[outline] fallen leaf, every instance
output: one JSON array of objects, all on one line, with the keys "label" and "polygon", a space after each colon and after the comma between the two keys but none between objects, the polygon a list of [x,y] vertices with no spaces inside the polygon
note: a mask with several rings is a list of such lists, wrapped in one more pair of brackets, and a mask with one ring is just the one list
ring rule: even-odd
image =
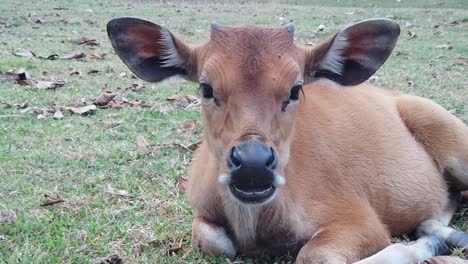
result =
[{"label": "fallen leaf", "polygon": [[140,136],[137,136],[136,144],[138,152],[142,153],[143,154],[147,155],[151,153],[151,151],[149,148],[150,145],[142,135],[138,135]]},{"label": "fallen leaf", "polygon": [[63,113],[59,110],[58,110],[54,113],[53,118],[56,119],[62,119],[64,117]]},{"label": "fallen leaf", "polygon": [[185,240],[185,234],[179,241],[177,245],[171,247],[165,251],[165,256],[171,256],[175,254],[181,250],[183,249],[182,245]]},{"label": "fallen leaf", "polygon": [[199,98],[193,95],[185,94],[177,94],[166,99],[169,101],[174,102],[176,106],[181,108],[185,108],[192,104],[199,102]]},{"label": "fallen leaf", "polygon": [[15,82],[19,81],[22,77],[18,74],[16,73],[8,72],[4,74],[5,73],[0,72],[0,82]]},{"label": "fallen leaf", "polygon": [[407,51],[397,51],[395,55],[398,56],[408,56],[410,53]]},{"label": "fallen leaf", "polygon": [[108,104],[109,108],[121,109],[126,107],[128,106],[128,102],[121,101],[117,101],[113,100]]},{"label": "fallen leaf", "polygon": [[449,113],[453,115],[457,115],[457,109],[453,108],[455,109],[452,109],[448,110]]},{"label": "fallen leaf", "polygon": [[67,60],[78,59],[82,59],[86,57],[86,54],[82,52],[75,51],[73,52],[72,52],[66,55],[59,57],[60,59]]},{"label": "fallen leaf", "polygon": [[411,31],[408,31],[409,39],[413,39],[417,37],[416,33]]},{"label": "fallen leaf", "polygon": [[128,89],[132,91],[139,91],[143,89],[144,87],[145,89],[145,85],[137,83],[133,83],[130,87],[126,88],[126,90]]},{"label": "fallen leaf", "polygon": [[325,26],[322,24],[321,24],[316,28],[315,32],[323,32],[325,30]]},{"label": "fallen leaf", "polygon": [[39,89],[54,89],[58,87],[61,87],[65,85],[65,81],[61,80],[62,81],[34,81],[33,79],[33,84],[27,84],[30,85],[32,87]]},{"label": "fallen leaf", "polygon": [[93,100],[93,104],[101,108],[107,108],[109,107],[109,103],[118,95],[108,91],[107,91],[97,96],[99,97]]},{"label": "fallen leaf", "polygon": [[436,48],[441,49],[449,49],[447,50],[453,49],[453,46],[449,43],[447,44],[445,44],[436,46]]},{"label": "fallen leaf", "polygon": [[123,264],[123,260],[120,256],[116,254],[112,254],[94,263],[97,264]]},{"label": "fallen leaf", "polygon": [[124,123],[124,121],[120,120],[114,121],[116,120],[104,120],[106,121],[102,121],[105,125],[111,128],[116,127]]},{"label": "fallen leaf", "polygon": [[55,60],[59,58],[60,56],[57,54],[52,54],[50,55],[44,59],[48,60]]},{"label": "fallen leaf", "polygon": [[75,39],[70,41],[74,44],[80,45],[97,46],[101,44],[95,39],[94,39],[83,37],[84,38]]},{"label": "fallen leaf", "polygon": [[88,75],[95,74],[99,73],[101,71],[94,69],[91,70],[87,72]]},{"label": "fallen leaf", "polygon": [[7,81],[12,81],[17,83],[21,85],[29,86],[33,88],[42,89],[54,89],[58,87],[64,86],[65,82],[65,81],[61,80],[55,81],[38,81],[31,79],[31,78],[28,72],[23,69],[19,69],[14,73],[0,74],[0,81],[4,82]]},{"label": "fallen leaf", "polygon": [[110,194],[115,196],[119,196],[123,198],[127,198],[134,199],[144,200],[144,199],[130,195],[129,195],[128,191],[124,190],[118,189],[113,188],[111,185],[107,185],[107,187],[105,191]]},{"label": "fallen leaf", "polygon": [[95,51],[97,52],[92,52],[94,53],[90,54],[90,58],[92,59],[96,59],[100,60],[104,59],[104,58],[107,54],[105,52],[101,52]]},{"label": "fallen leaf", "polygon": [[78,70],[74,68],[69,68],[68,71],[69,69],[68,74],[71,75],[81,75],[81,72]]},{"label": "fallen leaf", "polygon": [[30,59],[36,57],[36,54],[30,51],[19,51],[17,52],[13,52],[12,54],[19,57],[24,57]]},{"label": "fallen leaf", "polygon": [[68,107],[67,109],[76,114],[81,115],[86,115],[94,113],[96,110],[97,109],[95,105],[86,105],[88,106],[78,107]]},{"label": "fallen leaf", "polygon": [[45,24],[45,21],[42,19],[40,18],[36,18],[38,19],[34,20],[34,23],[37,24]]},{"label": "fallen leaf", "polygon": [[59,195],[55,196],[57,197],[52,197],[46,194],[45,195],[45,201],[40,204],[41,207],[43,207],[65,202],[65,200]]},{"label": "fallen leaf", "polygon": [[406,21],[404,25],[404,27],[409,28],[413,27],[414,25],[411,23],[407,21]]},{"label": "fallen leaf", "polygon": [[183,175],[179,175],[178,182],[178,184],[181,189],[181,190],[185,192],[187,190],[188,186],[188,178],[184,177]]},{"label": "fallen leaf", "polygon": [[192,134],[196,133],[196,132],[200,126],[200,125],[201,124],[196,121],[189,121],[185,123],[181,128],[177,129],[177,133],[187,133]]}]

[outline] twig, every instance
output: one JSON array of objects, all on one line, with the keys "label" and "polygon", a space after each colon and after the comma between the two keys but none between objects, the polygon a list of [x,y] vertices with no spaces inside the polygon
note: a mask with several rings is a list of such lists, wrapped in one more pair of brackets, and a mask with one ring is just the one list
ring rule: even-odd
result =
[{"label": "twig", "polygon": [[0,118],[25,118],[28,116],[18,115],[0,115]]}]

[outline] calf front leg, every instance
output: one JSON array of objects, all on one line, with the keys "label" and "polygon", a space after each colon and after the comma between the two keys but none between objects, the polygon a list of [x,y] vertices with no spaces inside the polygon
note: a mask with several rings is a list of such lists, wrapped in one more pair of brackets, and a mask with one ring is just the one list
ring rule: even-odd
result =
[{"label": "calf front leg", "polygon": [[388,232],[375,213],[371,208],[353,207],[358,209],[345,215],[330,223],[320,230],[308,241],[300,251],[297,257],[297,263],[304,263],[323,264],[327,263],[334,264],[340,264],[351,263],[375,253],[386,247],[390,244],[390,237]]},{"label": "calf front leg", "polygon": [[206,254],[213,256],[226,256],[233,259],[236,255],[236,249],[232,241],[227,234],[224,228],[220,226],[210,223],[201,218],[198,217],[194,219],[192,226],[192,242],[194,247],[200,249]]}]

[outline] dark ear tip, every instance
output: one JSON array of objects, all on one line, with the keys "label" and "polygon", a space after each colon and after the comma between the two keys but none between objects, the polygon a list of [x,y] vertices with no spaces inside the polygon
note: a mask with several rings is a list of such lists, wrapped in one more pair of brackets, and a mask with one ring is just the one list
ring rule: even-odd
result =
[{"label": "dark ear tip", "polygon": [[147,25],[147,26],[160,28],[160,26],[149,21],[137,18],[131,17],[117,17],[119,18],[114,18],[112,19],[108,22],[106,27],[109,37],[113,36],[114,33],[125,31],[129,28],[136,25]]}]

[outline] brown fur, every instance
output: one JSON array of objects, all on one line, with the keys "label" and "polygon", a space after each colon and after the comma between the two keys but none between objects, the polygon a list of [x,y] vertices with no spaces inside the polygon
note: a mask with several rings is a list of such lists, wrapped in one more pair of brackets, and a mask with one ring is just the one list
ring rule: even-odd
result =
[{"label": "brown fur", "polygon": [[[160,27],[140,20],[127,18],[110,23],[111,36],[118,33],[114,27],[125,23],[146,25],[151,28],[130,27],[129,31],[134,33],[125,45],[114,45],[134,71],[171,68],[163,62],[168,55],[177,55],[176,59],[182,63],[184,71],[176,68],[162,77],[185,71],[185,78],[211,84],[215,98],[202,98],[202,109],[205,140],[196,153],[191,167],[187,194],[195,215],[192,238],[194,246],[211,255],[260,255],[297,254],[297,263],[347,263],[366,258],[389,245],[391,237],[413,231],[423,222],[444,225],[449,221],[457,204],[459,192],[468,189],[468,129],[463,123],[435,103],[421,98],[388,91],[365,84],[345,88],[323,77],[348,85],[362,82],[377,70],[387,58],[393,48],[399,33],[398,24],[385,20],[366,21],[347,28],[310,50],[294,45],[291,28],[276,29],[261,27],[213,27],[211,40],[203,45],[192,48],[175,37],[164,55],[161,65],[140,64],[127,51],[118,49],[132,44],[142,51],[139,58],[151,51],[152,56],[161,59],[159,47],[148,48],[149,43],[142,34],[156,30],[155,36],[147,38],[150,42],[160,38]],[[229,174],[226,158],[232,147],[255,138],[278,153],[278,164],[274,172],[286,178],[286,184],[276,189],[276,196],[268,203],[261,205],[244,204],[233,198],[226,185],[217,181],[220,176]],[[395,253],[395,261],[413,247],[394,245],[382,255]],[[300,100],[290,99],[291,88],[304,83],[304,93]],[[424,247],[426,241],[437,241],[423,236],[418,242]],[[411,252],[411,259],[417,259],[419,252]],[[151,80],[160,80],[150,75],[142,75]],[[430,224],[420,229],[431,231]],[[433,251],[430,246],[425,248],[427,254]],[[372,258],[363,263],[372,263]]]},{"label": "brown fur", "polygon": [[[236,246],[239,253],[245,255],[297,253],[299,249],[298,262],[316,259],[316,263],[335,261],[351,262],[370,255],[389,245],[389,237],[413,231],[424,219],[436,218],[449,203],[448,187],[442,174],[445,169],[444,164],[450,157],[457,157],[466,167],[467,148],[466,127],[458,120],[430,101],[386,91],[364,84],[351,88],[343,89],[329,81],[315,81],[304,88],[305,94],[296,113],[281,113],[279,104],[288,94],[291,85],[307,64],[320,54],[294,46],[273,44],[287,40],[287,30],[273,34],[270,29],[248,28],[227,28],[213,34],[212,40],[204,48],[210,47],[210,52],[199,50],[199,75],[209,80],[221,102],[221,110],[209,105],[204,105],[203,116],[206,140],[197,152],[191,168],[188,197],[197,218],[224,227]],[[259,137],[278,152],[282,161],[278,170],[288,181],[272,202],[254,209],[237,208],[217,181],[217,176],[227,172],[225,157],[229,148],[251,137]],[[254,214],[255,221],[238,223],[237,216]],[[325,49],[330,45],[325,43],[316,49]],[[254,234],[240,234],[245,228]]]}]

